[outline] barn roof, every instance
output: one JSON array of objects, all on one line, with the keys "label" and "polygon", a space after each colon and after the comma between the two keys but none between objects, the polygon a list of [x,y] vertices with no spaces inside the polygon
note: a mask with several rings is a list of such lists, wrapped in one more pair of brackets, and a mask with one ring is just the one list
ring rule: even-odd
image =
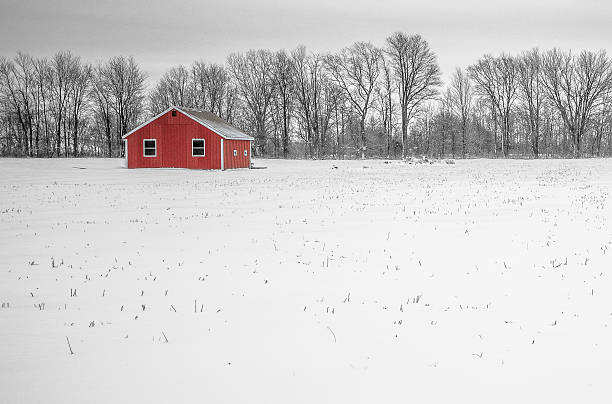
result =
[{"label": "barn roof", "polygon": [[246,140],[252,140],[254,139],[228,123],[216,115],[210,112],[196,110],[194,109],[182,107],[177,107],[175,108],[194,119],[223,137],[227,139]]},{"label": "barn roof", "polygon": [[228,123],[216,115],[210,112],[201,111],[190,108],[176,106],[172,106],[167,109],[158,115],[145,122],[123,136],[124,139],[141,128],[172,110],[177,110],[204,126],[226,139],[239,140],[254,140],[254,138],[246,134]]}]

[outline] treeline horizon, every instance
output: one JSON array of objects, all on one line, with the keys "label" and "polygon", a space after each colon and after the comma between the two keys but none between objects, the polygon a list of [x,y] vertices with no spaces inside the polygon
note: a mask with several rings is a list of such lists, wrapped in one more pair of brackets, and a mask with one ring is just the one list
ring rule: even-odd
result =
[{"label": "treeline horizon", "polygon": [[49,58],[40,58],[21,52],[12,57],[0,57],[0,155],[26,157],[122,157],[124,152],[122,137],[132,129],[171,106],[183,106],[212,112],[254,137],[253,156],[279,158],[406,158],[412,156],[439,158],[508,157],[541,158],[612,156],[612,62],[605,50],[573,52],[556,48],[547,50],[531,49],[518,54],[484,55],[473,64],[454,70],[449,83],[444,83],[436,54],[422,36],[397,32],[386,38],[384,46],[378,47],[369,42],[357,42],[336,52],[311,53],[302,45],[290,50],[273,51],[264,49],[229,54],[224,64],[195,61],[189,66],[172,66],[149,89],[146,84],[148,76],[133,57],[117,56],[96,64],[90,64],[68,51],[61,51]]}]

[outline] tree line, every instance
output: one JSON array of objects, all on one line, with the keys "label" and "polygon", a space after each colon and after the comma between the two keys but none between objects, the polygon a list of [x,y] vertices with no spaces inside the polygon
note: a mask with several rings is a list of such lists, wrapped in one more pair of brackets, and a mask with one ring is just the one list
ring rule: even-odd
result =
[{"label": "tree line", "polygon": [[0,58],[0,152],[3,155],[41,157],[96,156],[119,156],[122,152],[121,137],[137,124],[144,115],[146,108],[146,75],[133,58],[118,56],[95,66],[85,63],[78,57],[69,52],[59,52],[50,58],[36,58],[19,51],[13,59]]},{"label": "tree line", "polygon": [[444,85],[436,54],[422,36],[397,32],[388,37],[381,48],[367,42],[359,42],[332,53],[312,53],[301,45],[291,50],[255,50],[230,54],[224,64],[195,61],[189,66],[178,65],[170,68],[150,89],[147,85],[148,76],[132,57],[118,56],[92,66],[69,52],[59,52],[50,58],[39,58],[20,52],[13,58],[0,57],[0,154],[6,156],[54,157],[83,156],[123,156],[122,136],[140,123],[173,105],[189,107],[213,112],[255,138],[253,153],[257,156],[285,158],[404,158],[414,155],[436,157],[555,157],[612,156],[612,61],[605,52],[533,49],[516,55],[484,55],[472,65],[454,70],[449,83]]}]

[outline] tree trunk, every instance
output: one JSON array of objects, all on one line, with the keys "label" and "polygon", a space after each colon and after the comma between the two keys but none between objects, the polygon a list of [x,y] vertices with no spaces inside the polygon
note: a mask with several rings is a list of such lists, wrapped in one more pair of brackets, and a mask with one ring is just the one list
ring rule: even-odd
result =
[{"label": "tree trunk", "polygon": [[467,125],[465,117],[463,118],[462,119],[462,158],[465,159],[466,157],[466,127]]},{"label": "tree trunk", "polygon": [[406,106],[405,104],[401,106],[401,110],[402,132],[402,157],[404,160],[407,156],[407,142],[408,138],[407,131],[407,104]]},{"label": "tree trunk", "polygon": [[288,130],[288,119],[287,102],[285,99],[283,102],[283,137],[282,142],[283,152],[283,156],[286,160],[288,156],[289,137]]},{"label": "tree trunk", "polygon": [[360,123],[361,146],[361,160],[365,159],[366,144],[365,131],[365,119],[367,118],[363,114]]}]

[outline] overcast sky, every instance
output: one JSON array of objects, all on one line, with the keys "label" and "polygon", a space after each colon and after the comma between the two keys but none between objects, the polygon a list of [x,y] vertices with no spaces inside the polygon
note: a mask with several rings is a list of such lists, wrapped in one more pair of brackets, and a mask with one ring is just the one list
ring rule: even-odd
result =
[{"label": "overcast sky", "polygon": [[163,1],[159,0],[88,1],[83,0],[0,0],[0,55],[11,56],[19,49],[37,56],[51,55],[58,50],[69,50],[92,63],[118,54],[133,55],[154,81],[171,65],[188,64],[197,59],[222,63],[229,53],[253,48],[288,49],[302,43],[311,51],[335,51],[356,41],[370,41],[380,46],[391,32],[421,33],[438,55],[441,67],[446,77],[456,66],[465,67],[485,53],[516,52],[536,46],[543,48],[556,46],[575,49],[612,50],[612,0],[392,0],[383,2],[355,0],[200,0]]}]

